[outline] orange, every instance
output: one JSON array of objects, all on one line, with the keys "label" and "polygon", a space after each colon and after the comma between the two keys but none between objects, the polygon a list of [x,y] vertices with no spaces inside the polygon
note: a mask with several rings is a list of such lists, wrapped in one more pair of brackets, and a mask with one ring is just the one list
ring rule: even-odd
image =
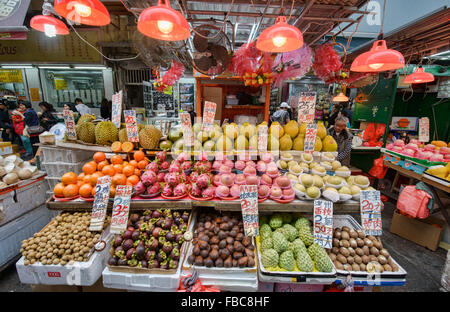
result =
[{"label": "orange", "polygon": [[129,162],[127,161],[125,161],[121,164],[124,166],[130,165],[129,164]]},{"label": "orange", "polygon": [[91,175],[85,175],[84,179],[81,181],[84,183],[90,183]]},{"label": "orange", "polygon": [[80,182],[80,179],[77,183],[77,186],[80,187],[84,184],[86,183],[82,180]]},{"label": "orange", "polygon": [[117,185],[125,185],[127,181],[127,177],[124,174],[118,173],[114,175],[112,179],[112,184]]},{"label": "orange", "polygon": [[115,168],[116,173],[122,173],[123,169],[123,165],[119,164],[115,164],[114,166],[113,164],[114,170]]},{"label": "orange", "polygon": [[131,165],[127,165],[125,166],[124,167],[122,173],[126,175],[125,176],[129,177],[134,174],[135,168]]},{"label": "orange", "polygon": [[133,156],[134,160],[136,160],[138,162],[144,159],[145,158],[145,154],[144,152],[140,150],[141,151],[138,151],[134,152]]},{"label": "orange", "polygon": [[146,169],[144,168],[148,165],[148,161],[145,159],[138,162],[138,168],[141,169]]},{"label": "orange", "polygon": [[62,177],[61,180],[64,185],[75,184],[76,184],[78,179],[77,175],[73,172],[67,172],[69,173],[65,173]]},{"label": "orange", "polygon": [[85,164],[84,164],[82,169],[85,174],[88,175],[92,174],[93,173],[97,170],[97,164],[94,162],[89,162]]},{"label": "orange", "polygon": [[91,197],[94,197],[95,195],[96,187],[93,187],[91,193]]},{"label": "orange", "polygon": [[140,181],[140,178],[136,175],[132,175],[128,177],[127,180],[127,184],[130,183],[134,186],[135,185]]},{"label": "orange", "polygon": [[110,190],[110,197],[114,197],[116,192],[116,189],[114,185],[111,185]]},{"label": "orange", "polygon": [[136,168],[138,167],[138,162],[136,160],[132,160],[128,163],[131,165]]},{"label": "orange", "polygon": [[98,163],[97,168],[98,171],[102,171],[102,170],[105,166],[109,165],[109,164],[108,160],[103,160],[105,161],[100,161],[102,162]]},{"label": "orange", "polygon": [[80,173],[78,176],[78,180],[81,181],[83,180],[85,175],[84,172]]},{"label": "orange", "polygon": [[97,163],[99,163],[105,160],[106,158],[106,157],[105,153],[101,152],[96,152],[93,157],[93,160]]},{"label": "orange", "polygon": [[123,162],[123,160],[121,156],[119,155],[115,155],[113,156],[112,156],[110,160],[111,164],[122,164]]},{"label": "orange", "polygon": [[89,184],[83,184],[79,189],[79,194],[81,197],[90,198],[91,196],[93,187]]},{"label": "orange", "polygon": [[95,187],[97,183],[98,178],[103,176],[104,175],[100,172],[96,172],[94,173],[90,176],[90,177],[89,181],[90,185]]},{"label": "orange", "polygon": [[133,186],[131,187],[135,186],[130,182],[127,181],[126,185],[129,186]]},{"label": "orange", "polygon": [[139,178],[141,175],[141,170],[139,169],[135,169],[134,174],[135,176],[136,174]]},{"label": "orange", "polygon": [[55,196],[58,197],[64,197],[64,192],[63,194],[65,186],[64,187],[63,183],[59,183],[57,184],[56,184],[53,191]]},{"label": "orange", "polygon": [[116,172],[115,171],[114,167],[112,165],[108,165],[104,167],[103,166],[102,173],[105,175],[114,176]]},{"label": "orange", "polygon": [[122,151],[127,153],[131,152],[134,148],[134,144],[131,142],[124,142],[122,145]]},{"label": "orange", "polygon": [[112,152],[120,152],[122,149],[122,143],[120,141],[116,141],[112,143],[111,148]]},{"label": "orange", "polygon": [[78,187],[76,184],[70,184],[66,186],[65,186],[63,191],[64,197],[68,198],[73,197],[78,195],[79,188]]}]

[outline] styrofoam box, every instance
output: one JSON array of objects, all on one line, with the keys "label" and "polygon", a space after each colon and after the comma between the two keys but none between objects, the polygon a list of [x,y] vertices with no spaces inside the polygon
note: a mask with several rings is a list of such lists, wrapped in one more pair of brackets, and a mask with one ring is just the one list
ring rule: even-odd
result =
[{"label": "styrofoam box", "polygon": [[45,203],[46,199],[46,192],[48,188],[47,184],[44,180],[40,180],[22,188],[16,189],[18,190],[13,190],[0,196],[0,211],[1,209],[7,218],[0,220],[0,224],[5,224],[35,208],[40,206]]},{"label": "styrofoam box", "polygon": [[0,267],[7,263],[20,254],[21,245],[22,241],[30,237],[41,230],[50,220],[49,210],[43,205],[6,224],[0,227]]},{"label": "styrofoam box", "polygon": [[72,163],[62,162],[43,162],[42,164],[44,167],[49,177],[61,177],[64,173],[69,172],[74,172],[78,174],[82,172],[82,168],[85,162]]},{"label": "styrofoam box", "polygon": [[110,246],[109,242],[111,238],[108,227],[101,238],[107,242],[107,246],[103,251],[94,253],[87,262],[76,262],[72,265],[44,265],[40,263],[36,263],[32,265],[24,265],[25,258],[23,256],[16,264],[16,268],[21,282],[25,284],[63,285],[91,286],[99,279],[106,264],[109,254]]},{"label": "styrofoam box", "polygon": [[56,162],[77,163],[82,162],[93,157],[94,152],[87,151],[81,150],[79,151],[71,149],[57,148],[52,148],[41,146],[41,148],[43,155],[42,162]]}]

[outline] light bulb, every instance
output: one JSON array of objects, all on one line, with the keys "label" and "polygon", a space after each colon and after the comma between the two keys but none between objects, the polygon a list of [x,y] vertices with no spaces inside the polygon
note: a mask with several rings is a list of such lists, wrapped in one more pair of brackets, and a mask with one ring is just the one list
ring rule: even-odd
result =
[{"label": "light bulb", "polygon": [[169,21],[159,20],[158,19],[157,24],[158,28],[162,33],[167,34],[171,33],[173,29],[173,23]]},{"label": "light bulb", "polygon": [[284,37],[277,36],[272,39],[272,43],[277,47],[281,47],[286,44],[287,39],[288,38]]},{"label": "light bulb", "polygon": [[376,70],[377,69],[381,68],[384,64],[385,63],[375,63],[373,64],[372,64],[367,65],[371,68]]},{"label": "light bulb", "polygon": [[74,6],[76,13],[82,17],[89,17],[91,14],[91,9],[90,7],[83,4],[76,3]]},{"label": "light bulb", "polygon": [[44,24],[44,31],[46,36],[49,37],[55,37],[56,35],[56,27],[54,25],[48,24]]}]

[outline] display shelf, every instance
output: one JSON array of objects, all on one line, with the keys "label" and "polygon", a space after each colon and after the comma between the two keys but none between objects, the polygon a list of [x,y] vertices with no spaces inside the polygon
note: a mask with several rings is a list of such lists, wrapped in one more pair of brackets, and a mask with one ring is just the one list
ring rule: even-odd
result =
[{"label": "display shelf", "polygon": [[224,108],[229,109],[264,109],[264,106],[252,105],[225,105]]}]

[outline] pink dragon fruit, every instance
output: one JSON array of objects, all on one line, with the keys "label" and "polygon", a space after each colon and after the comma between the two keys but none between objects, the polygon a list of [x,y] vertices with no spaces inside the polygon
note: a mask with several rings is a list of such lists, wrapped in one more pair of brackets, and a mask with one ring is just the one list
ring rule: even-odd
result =
[{"label": "pink dragon fruit", "polygon": [[165,184],[162,190],[162,194],[169,197],[173,195],[173,191],[171,186],[167,184]]},{"label": "pink dragon fruit", "polygon": [[170,167],[170,163],[167,161],[163,161],[160,165],[160,169],[162,170],[166,170]]},{"label": "pink dragon fruit", "polygon": [[172,163],[169,168],[169,173],[176,173],[181,171],[179,162],[176,161]]},{"label": "pink dragon fruit", "polygon": [[194,183],[190,186],[192,187],[190,192],[192,196],[196,197],[200,197],[202,194],[202,188],[196,183]]},{"label": "pink dragon fruit", "polygon": [[139,181],[135,186],[135,190],[137,194],[143,194],[145,192],[146,188],[142,181]]},{"label": "pink dragon fruit", "polygon": [[182,173],[178,175],[179,182],[182,183],[180,182],[187,183],[188,181],[188,177],[184,171]]},{"label": "pink dragon fruit", "polygon": [[157,152],[155,156],[156,160],[159,160],[159,162],[164,162],[167,156],[167,155],[166,151],[159,151],[161,152]]},{"label": "pink dragon fruit", "polygon": [[413,143],[410,143],[405,146],[406,149],[410,149],[416,151],[418,150],[418,145],[417,145]]},{"label": "pink dragon fruit", "polygon": [[158,173],[159,170],[159,166],[157,162],[155,161],[154,161],[150,163],[146,166],[146,170],[148,170],[152,171],[156,173]]},{"label": "pink dragon fruit", "polygon": [[156,183],[151,186],[147,188],[147,194],[150,195],[158,193],[161,191],[161,187],[160,183]]},{"label": "pink dragon fruit", "polygon": [[207,198],[213,197],[215,194],[215,190],[214,186],[210,186],[208,187],[202,191],[202,197]]},{"label": "pink dragon fruit", "polygon": [[211,168],[211,163],[208,161],[199,161],[194,164],[194,170],[198,171],[200,173],[205,173],[210,171],[212,167]]},{"label": "pink dragon fruit", "polygon": [[419,140],[415,139],[412,139],[411,138],[410,143],[415,144],[418,146],[422,145],[421,144]]},{"label": "pink dragon fruit", "polygon": [[196,183],[199,176],[199,173],[197,171],[193,171],[189,176],[189,181],[193,183]]},{"label": "pink dragon fruit", "polygon": [[436,148],[436,146],[432,144],[428,144],[424,146],[424,148],[427,152],[428,151],[434,152]]},{"label": "pink dragon fruit", "polygon": [[414,157],[416,152],[414,151],[416,150],[406,148],[404,150],[403,148],[402,154],[410,157]]},{"label": "pink dragon fruit", "polygon": [[433,153],[429,151],[419,150],[417,153],[417,158],[422,159],[422,160],[429,159],[433,154]]},{"label": "pink dragon fruit", "polygon": [[159,174],[158,172],[157,178],[157,182],[164,182],[165,174],[166,173],[161,172]]},{"label": "pink dragon fruit", "polygon": [[222,161],[217,161],[217,160],[213,162],[212,168],[217,171],[218,171],[222,165],[223,164]]},{"label": "pink dragon fruit", "polygon": [[191,167],[191,162],[189,161],[184,161],[181,165],[181,169],[184,170],[189,170]]},{"label": "pink dragon fruit", "polygon": [[182,162],[186,161],[190,159],[190,155],[187,152],[183,152],[179,154],[177,158],[177,161]]},{"label": "pink dragon fruit", "polygon": [[174,187],[179,183],[179,175],[178,177],[177,173],[172,172],[165,175],[165,181],[169,186]]},{"label": "pink dragon fruit", "polygon": [[157,179],[156,173],[152,171],[148,170],[144,172],[141,177],[141,180],[146,187],[147,187],[156,183]]},{"label": "pink dragon fruit", "polygon": [[184,183],[180,183],[175,187],[173,192],[174,196],[178,197],[179,196],[185,195],[187,193],[187,189],[188,189],[186,184]]},{"label": "pink dragon fruit", "polygon": [[210,179],[209,175],[205,174],[201,174],[198,178],[196,183],[201,189],[205,189],[210,183],[211,182]]}]

